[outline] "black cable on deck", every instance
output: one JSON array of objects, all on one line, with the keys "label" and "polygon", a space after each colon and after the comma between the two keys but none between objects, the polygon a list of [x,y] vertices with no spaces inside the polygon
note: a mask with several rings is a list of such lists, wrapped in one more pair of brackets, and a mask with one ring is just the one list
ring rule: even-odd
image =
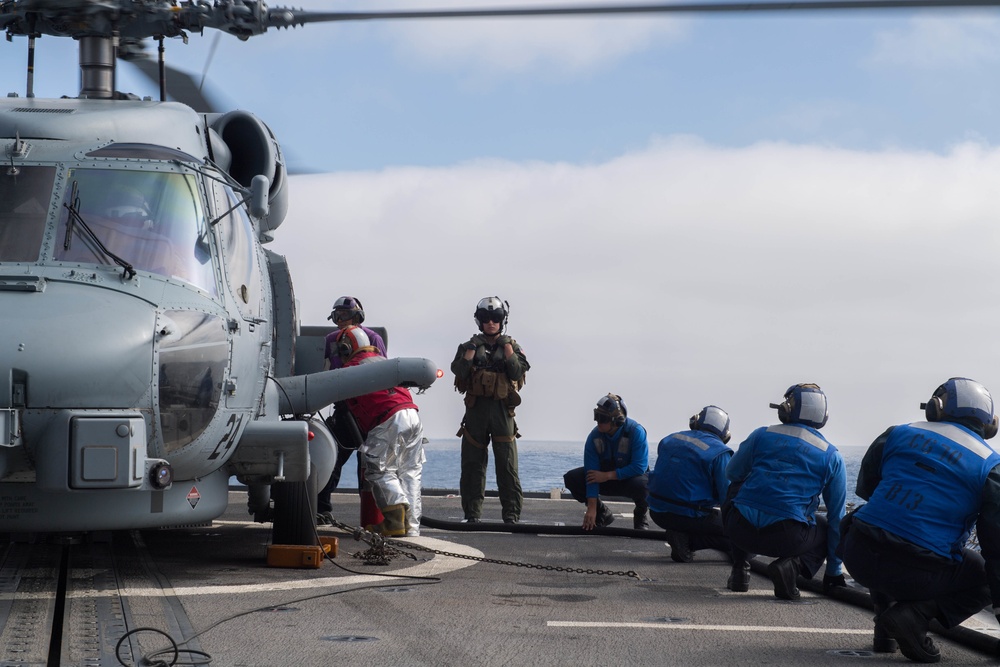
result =
[{"label": "black cable on deck", "polygon": [[[640,530],[611,527],[597,527],[587,532],[580,526],[485,522],[470,523],[458,521],[445,521],[422,515],[421,525],[441,530],[471,532],[487,532],[558,535],[591,535],[648,539],[666,542],[665,530]],[[1000,657],[1000,639],[962,626],[946,629],[937,620],[932,620],[930,626],[932,632],[961,645],[990,657]],[[828,594],[824,592],[821,580],[809,579],[799,576],[797,582],[798,587],[859,607],[873,611],[874,605],[867,590],[848,587],[834,587]],[[752,571],[769,579],[767,572],[769,562],[754,557],[750,562]]]}]

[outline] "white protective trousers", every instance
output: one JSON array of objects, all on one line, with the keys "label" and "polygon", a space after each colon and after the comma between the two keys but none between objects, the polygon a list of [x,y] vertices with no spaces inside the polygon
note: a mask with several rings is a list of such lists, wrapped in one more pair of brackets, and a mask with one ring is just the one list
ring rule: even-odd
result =
[{"label": "white protective trousers", "polygon": [[370,430],[359,452],[363,458],[365,479],[370,485],[375,501],[379,508],[400,504],[409,505],[406,516],[408,536],[419,535],[421,511],[421,488],[422,466],[425,460],[421,422],[416,409],[403,409]]}]

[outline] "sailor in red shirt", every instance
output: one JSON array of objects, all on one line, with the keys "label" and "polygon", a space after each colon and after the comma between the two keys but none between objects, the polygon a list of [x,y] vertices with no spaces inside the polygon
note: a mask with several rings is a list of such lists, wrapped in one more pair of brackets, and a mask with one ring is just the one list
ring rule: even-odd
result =
[{"label": "sailor in red shirt", "polygon": [[[375,501],[384,517],[384,522],[365,528],[387,536],[419,536],[421,509],[421,479],[424,457],[422,428],[416,406],[407,388],[399,386],[390,389],[377,391],[347,400],[350,411],[354,416],[365,439],[359,450],[366,482],[370,483]],[[337,338],[337,352],[345,368],[366,363],[375,363],[387,361],[372,344],[364,329],[355,325],[342,329]]]}]

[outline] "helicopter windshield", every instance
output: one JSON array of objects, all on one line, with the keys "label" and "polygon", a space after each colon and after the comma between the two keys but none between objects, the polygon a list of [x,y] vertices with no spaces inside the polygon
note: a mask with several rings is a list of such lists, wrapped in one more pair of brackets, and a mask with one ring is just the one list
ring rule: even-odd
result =
[{"label": "helicopter windshield", "polygon": [[0,262],[33,262],[38,260],[55,176],[55,167],[28,166],[0,172]]},{"label": "helicopter windshield", "polygon": [[99,242],[112,254],[131,264],[136,269],[182,279],[214,295],[217,291],[212,266],[205,215],[195,176],[187,173],[112,169],[76,168],[68,171],[67,183],[76,185],[77,201],[72,201],[74,188],[67,186],[62,209],[54,259],[63,261],[108,263],[108,255],[74,223],[67,234],[67,223],[71,218],[69,206],[75,210]]}]

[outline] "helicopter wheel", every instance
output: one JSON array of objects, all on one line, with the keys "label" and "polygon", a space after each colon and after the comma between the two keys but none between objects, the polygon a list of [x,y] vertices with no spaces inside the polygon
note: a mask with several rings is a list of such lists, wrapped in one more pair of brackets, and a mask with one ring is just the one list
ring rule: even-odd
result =
[{"label": "helicopter wheel", "polygon": [[303,545],[311,546],[318,544],[315,523],[316,519],[318,487],[314,470],[307,481],[275,483],[270,487],[273,503],[272,544]]}]

